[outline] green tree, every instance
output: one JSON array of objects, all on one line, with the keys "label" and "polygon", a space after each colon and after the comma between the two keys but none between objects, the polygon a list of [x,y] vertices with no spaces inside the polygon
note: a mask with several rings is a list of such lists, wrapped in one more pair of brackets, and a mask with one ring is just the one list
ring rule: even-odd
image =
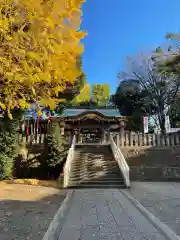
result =
[{"label": "green tree", "polygon": [[80,93],[75,97],[71,103],[74,107],[75,106],[81,105],[90,101],[91,97],[90,86],[89,84],[85,84],[80,91]]},{"label": "green tree", "polygon": [[[4,112],[4,116],[1,122],[1,134],[0,145],[2,145],[0,152],[0,168],[1,176],[8,177],[11,173],[11,169],[14,153],[15,130],[13,126],[14,122],[7,121],[7,114],[11,120],[15,109],[26,109],[31,102],[39,101],[43,104],[53,109],[61,100],[66,102],[68,98],[72,96],[72,91],[68,93],[69,89],[76,91],[75,87],[79,86],[78,81],[82,82],[84,77],[80,67],[81,63],[80,57],[83,51],[83,46],[80,41],[87,34],[80,29],[81,23],[81,17],[82,13],[81,8],[83,0],[70,0],[58,1],[50,0],[46,1],[38,0],[27,1],[23,0],[16,1],[12,0],[2,0],[0,6],[0,26],[1,32],[0,36],[1,42],[0,50],[1,54],[0,59],[0,107]],[[65,93],[62,99],[60,93]],[[5,125],[8,123],[11,128]]]},{"label": "green tree", "polygon": [[68,84],[64,92],[58,94],[60,99],[64,99],[66,101],[59,103],[56,109],[59,113],[62,113],[63,109],[67,107],[67,106],[71,106],[76,103],[77,97],[80,94],[86,83],[86,76],[82,69],[83,67],[83,63],[82,56],[79,56],[77,59],[77,66],[81,74],[73,83],[74,84]]},{"label": "green tree", "polygon": [[154,106],[156,106],[156,113],[158,117],[160,128],[162,132],[165,132],[165,116],[168,109],[175,99],[180,86],[180,79],[177,75],[173,74],[168,74],[164,72],[157,71],[157,66],[152,59],[152,57],[146,58],[145,57],[138,59],[129,59],[129,64],[130,68],[124,73],[119,75],[120,80],[125,77],[125,79],[128,75],[130,79],[136,79],[139,83],[142,92],[144,92],[146,96],[145,100],[147,107],[148,105],[150,116],[154,113]]},{"label": "green tree", "polygon": [[[153,57],[156,66],[157,72],[163,73],[170,77],[173,75],[180,79],[180,34],[167,33],[166,38],[169,42],[168,41],[168,46],[166,49],[162,50],[160,47],[157,49],[161,49],[160,51],[156,51]],[[180,120],[179,116],[180,112],[179,83],[177,85],[177,92],[176,97],[174,94],[173,96],[173,100],[171,104],[169,106],[169,111],[168,111],[170,118],[171,124],[174,128],[175,127],[179,126]]]},{"label": "green tree", "polygon": [[1,54],[0,61],[0,73],[1,77],[0,84],[0,107],[7,112],[10,118],[12,118],[11,111],[16,108],[24,108],[28,107],[31,101],[41,101],[41,103],[50,107],[54,108],[58,102],[63,100],[58,97],[60,92],[64,92],[68,84],[72,84],[81,74],[77,65],[77,58],[83,53],[83,46],[80,41],[87,34],[80,30],[82,12],[81,7],[84,0],[71,0],[57,1],[51,0],[47,1],[37,0],[33,0],[29,1],[23,0],[16,1],[12,0],[2,0],[0,6],[0,26],[1,32],[0,36],[1,42],[0,50]]},{"label": "green tree", "polygon": [[43,156],[41,160],[41,165],[43,170],[47,175],[48,178],[49,176],[50,170],[54,168],[63,161],[66,156],[67,152],[67,143],[64,137],[64,136],[61,135],[60,127],[59,123],[54,123],[52,122],[51,130],[48,134],[45,139],[45,151]]},{"label": "green tree", "polygon": [[178,94],[175,100],[171,105],[169,111],[170,120],[171,124],[172,127],[179,128],[180,126],[180,98],[179,94]]},{"label": "green tree", "polygon": [[142,121],[143,117],[146,113],[145,102],[145,98],[144,94],[140,91],[139,85],[137,81],[128,79],[130,80],[129,81],[121,82],[120,83],[114,95],[112,95],[112,100],[115,105],[119,110],[122,116],[127,116],[129,119],[127,128],[131,130],[138,131],[142,130]]},{"label": "green tree", "polygon": [[17,156],[19,148],[17,139],[18,125],[18,121],[14,119],[12,120],[10,120],[8,116],[6,114],[3,116],[5,117],[0,119],[0,179],[6,179],[11,178],[13,177],[13,173],[14,161],[15,156]]},{"label": "green tree", "polygon": [[94,86],[93,84],[92,91],[92,97],[93,103],[94,101],[97,105],[98,106],[105,106],[108,102],[110,98],[110,88],[109,84],[95,84]]},{"label": "green tree", "polygon": [[166,38],[168,41],[168,46],[165,50],[160,47],[157,48],[153,56],[153,60],[156,62],[157,68],[158,71],[163,72],[168,74],[172,74],[173,73],[177,75],[180,75],[180,34],[167,33]]}]

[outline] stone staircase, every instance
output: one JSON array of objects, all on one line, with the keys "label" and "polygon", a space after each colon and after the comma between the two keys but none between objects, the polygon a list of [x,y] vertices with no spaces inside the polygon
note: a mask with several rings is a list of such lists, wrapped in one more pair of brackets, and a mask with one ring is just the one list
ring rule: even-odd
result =
[{"label": "stone staircase", "polygon": [[75,157],[73,160],[73,165],[71,170],[69,186],[67,187],[88,187],[88,188],[92,187],[97,188],[95,187],[102,188],[120,188],[125,187],[123,178],[120,171],[119,167],[113,156],[110,146],[96,145],[83,145],[81,146],[76,146],[75,153]]}]

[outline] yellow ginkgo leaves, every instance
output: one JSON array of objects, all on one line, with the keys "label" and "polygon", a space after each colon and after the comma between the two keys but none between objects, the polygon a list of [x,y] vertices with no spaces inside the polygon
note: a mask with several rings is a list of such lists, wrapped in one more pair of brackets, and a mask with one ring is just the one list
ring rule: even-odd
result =
[{"label": "yellow ginkgo leaves", "polygon": [[81,6],[84,0],[50,0],[46,1],[42,0],[0,0],[0,38],[1,42],[0,51],[0,107],[8,112],[11,118],[11,110],[15,107],[26,108],[31,100],[41,100],[52,108],[61,99],[57,99],[58,92],[64,92],[67,83],[71,83],[77,79],[82,74],[77,67],[77,58],[83,53],[83,47],[80,41],[86,35],[84,31],[79,30],[81,25]]}]

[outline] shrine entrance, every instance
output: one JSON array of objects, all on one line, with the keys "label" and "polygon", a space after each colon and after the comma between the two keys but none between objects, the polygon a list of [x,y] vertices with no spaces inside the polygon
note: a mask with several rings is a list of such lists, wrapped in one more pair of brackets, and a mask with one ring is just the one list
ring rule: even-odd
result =
[{"label": "shrine entrance", "polygon": [[80,143],[100,143],[102,142],[103,132],[101,128],[97,128],[93,129],[89,128],[82,128],[80,131],[80,139],[78,139],[82,142]]},{"label": "shrine entrance", "polygon": [[103,126],[104,127],[103,123],[96,118],[85,118],[81,119],[78,125],[71,126],[76,128],[75,129],[77,137],[77,142],[82,143],[101,143],[102,141],[104,130]]},{"label": "shrine entrance", "polygon": [[113,109],[98,109],[94,110],[90,109],[74,109],[70,111],[69,111],[68,115],[64,116],[64,131],[66,136],[70,136],[70,140],[75,133],[76,135],[76,142],[80,144],[94,143],[98,144],[107,143],[110,132],[120,132],[121,128],[121,122],[125,120],[124,119],[118,115],[114,115],[119,113]]}]

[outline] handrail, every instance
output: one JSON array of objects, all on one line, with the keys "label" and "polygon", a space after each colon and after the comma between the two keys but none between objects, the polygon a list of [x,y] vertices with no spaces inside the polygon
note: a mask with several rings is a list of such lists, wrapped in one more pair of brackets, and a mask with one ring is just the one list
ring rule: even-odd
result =
[{"label": "handrail", "polygon": [[114,157],[118,164],[121,171],[122,172],[126,187],[130,187],[130,179],[129,172],[130,170],[128,165],[120,149],[115,143],[112,135],[110,135],[110,143],[111,147]]},{"label": "handrail", "polygon": [[74,157],[74,152],[76,141],[76,135],[74,135],[72,140],[71,147],[69,149],[65,165],[64,170],[64,182],[63,184],[65,189],[68,186],[69,182],[70,173],[71,171],[72,161]]}]

